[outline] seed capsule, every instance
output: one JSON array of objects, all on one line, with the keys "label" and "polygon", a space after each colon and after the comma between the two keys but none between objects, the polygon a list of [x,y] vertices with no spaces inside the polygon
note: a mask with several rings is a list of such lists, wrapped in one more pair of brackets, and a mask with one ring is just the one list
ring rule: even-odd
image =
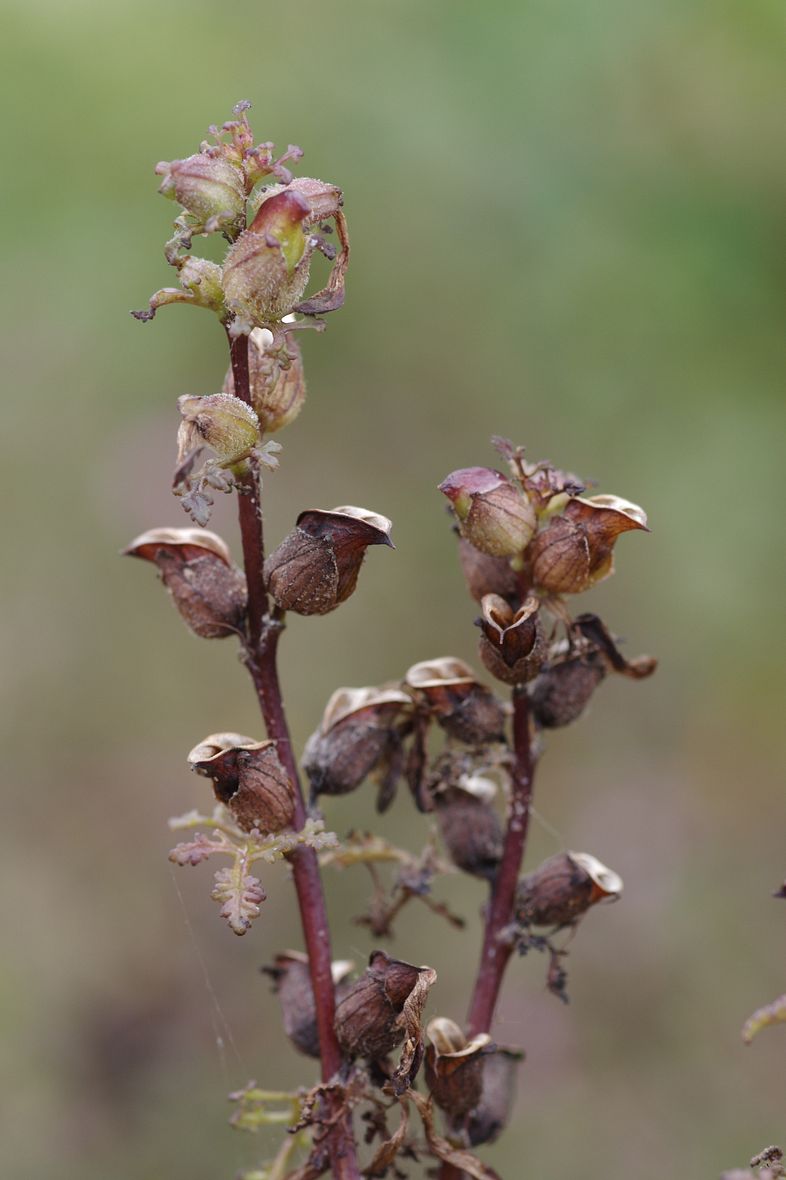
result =
[{"label": "seed capsule", "polygon": [[227,306],[243,320],[257,326],[276,323],[291,312],[302,296],[308,283],[313,246],[304,231],[303,223],[311,212],[307,199],[289,186],[263,201],[250,227],[241,234],[228,253],[223,268],[223,285]]},{"label": "seed capsule", "polygon": [[470,1146],[494,1142],[509,1122],[515,1096],[517,1070],[524,1057],[523,1051],[511,1048],[497,1047],[482,1058],[481,1096],[478,1104],[472,1111],[466,1125]]},{"label": "seed capsule", "polygon": [[505,708],[487,687],[479,683],[472,669],[462,661],[449,656],[413,664],[406,674],[403,687],[408,688],[415,700],[428,710],[442,728],[451,736],[470,745],[480,745],[490,742],[504,740]]},{"label": "seed capsule", "polygon": [[246,831],[257,830],[263,834],[274,833],[291,826],[294,816],[294,796],[291,782],[278,757],[274,741],[256,742],[250,738],[235,733],[223,733],[209,736],[190,752],[187,758],[192,770],[212,779],[216,798],[228,807],[239,826]]},{"label": "seed capsule", "polygon": [[458,867],[467,873],[493,881],[502,856],[504,835],[498,814],[487,799],[459,786],[450,786],[435,792],[433,798],[440,833],[452,860]]},{"label": "seed capsule", "polygon": [[279,607],[304,615],[323,614],[333,610],[353,594],[367,546],[380,544],[393,547],[390,538],[391,522],[386,518],[361,508],[346,506],[327,511],[321,510],[304,511],[297,519],[296,528],[281,543],[265,562],[264,573],[267,589]]},{"label": "seed capsule", "polygon": [[[320,1058],[320,1048],[316,1015],[316,1008],[307,955],[296,951],[285,951],[275,957],[273,965],[261,969],[274,980],[274,989],[278,996],[282,1010],[284,1031],[298,1050],[309,1057]],[[355,966],[349,961],[334,961],[332,965],[332,974],[338,1002],[346,994],[350,986],[346,978]]]},{"label": "seed capsule", "polygon": [[122,552],[153,562],[180,615],[195,634],[205,638],[222,638],[242,631],[247,605],[246,577],[233,564],[225,543],[215,534],[203,529],[160,528],[147,531],[136,539]]},{"label": "seed capsule", "polygon": [[335,1028],[341,1048],[351,1057],[365,1057],[374,1060],[384,1057],[409,1037],[416,1037],[420,1016],[429,989],[436,980],[436,973],[432,968],[415,966],[389,957],[385,952],[377,950],[372,953],[368,967],[337,1006]]},{"label": "seed capsule", "polygon": [[535,585],[556,594],[580,593],[611,574],[613,570],[613,547],[620,534],[635,529],[647,530],[647,519],[643,510],[636,505],[615,496],[596,496],[589,499],[574,497],[568,500],[563,515],[555,518],[533,541],[530,551],[532,574]]},{"label": "seed capsule", "polygon": [[545,655],[539,615],[539,599],[530,596],[516,612],[505,600],[496,595],[485,595],[482,601],[482,617],[478,622],[482,633],[479,645],[479,655],[486,668],[498,679],[509,685],[525,683],[533,679],[540,669]]},{"label": "seed capsule", "polygon": [[245,191],[243,172],[220,155],[200,152],[185,159],[159,163],[154,171],[164,177],[158,191],[163,195],[178,202],[195,218],[200,229],[208,222],[215,222],[215,229],[236,229],[243,223],[245,216]]},{"label": "seed capsule", "polygon": [[622,879],[593,856],[585,853],[566,852],[554,855],[520,880],[516,891],[516,920],[522,926],[561,926],[572,925],[593,905],[602,900],[615,899],[622,893],[623,885]]},{"label": "seed capsule", "polygon": [[[271,434],[290,424],[297,417],[305,402],[306,386],[300,347],[291,333],[272,333],[268,328],[255,328],[249,335],[248,359],[251,403],[259,419],[262,432]],[[234,380],[231,367],[225,377],[223,392],[234,395]]]},{"label": "seed capsule", "polygon": [[482,1092],[483,1060],[491,1039],[486,1032],[468,1040],[459,1026],[449,1019],[440,1017],[430,1021],[426,1029],[427,1045],[425,1057],[425,1080],[436,1104],[447,1114],[454,1125],[460,1124],[471,1110],[479,1104]]}]

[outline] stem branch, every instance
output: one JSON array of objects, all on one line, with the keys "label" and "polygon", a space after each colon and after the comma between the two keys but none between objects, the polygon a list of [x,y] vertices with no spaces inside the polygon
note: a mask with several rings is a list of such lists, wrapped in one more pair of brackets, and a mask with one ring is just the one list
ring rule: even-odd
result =
[{"label": "stem branch", "polygon": [[[245,647],[245,660],[255,686],[268,737],[276,742],[279,756],[293,784],[296,829],[302,829],[307,816],[297,765],[293,750],[278,676],[277,651],[283,623],[278,613],[271,616],[263,576],[264,554],[263,526],[257,472],[252,469],[238,498],[239,520],[248,592],[248,620]],[[326,905],[316,851],[312,848],[300,847],[290,854],[315,1003],[321,1056],[321,1072],[323,1083],[332,1079],[342,1065],[342,1054],[334,1031],[335,997],[331,969],[331,947]],[[340,1180],[361,1180],[350,1116],[339,1119],[330,1137],[329,1149],[332,1174]],[[248,360],[248,337],[242,335],[230,340],[230,353],[236,397],[251,405]]]},{"label": "stem branch", "polygon": [[506,932],[513,920],[516,889],[527,839],[533,779],[533,764],[530,729],[529,698],[524,687],[513,690],[514,715],[513,720],[514,759],[510,813],[501,862],[494,884],[486,917],[482,952],[469,1012],[467,1033],[470,1037],[490,1030],[505,970],[512,951],[512,943]]}]

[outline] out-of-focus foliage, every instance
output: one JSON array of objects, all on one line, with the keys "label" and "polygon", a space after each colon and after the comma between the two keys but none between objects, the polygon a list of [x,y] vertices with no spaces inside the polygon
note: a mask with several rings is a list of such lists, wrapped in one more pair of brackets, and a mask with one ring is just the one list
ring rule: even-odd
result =
[{"label": "out-of-focus foliage", "polygon": [[[777,1135],[782,1125],[783,1034],[777,1029],[743,1050],[738,1026],[760,998],[783,990],[783,914],[768,892],[783,870],[783,800],[774,771],[783,740],[778,571],[784,359],[782,5],[774,0],[513,3],[397,0],[387,4],[177,0],[5,0],[0,41],[3,138],[2,288],[4,547],[2,694],[5,795],[0,901],[6,922],[0,978],[3,1173],[21,1180],[147,1180],[229,1176],[255,1162],[257,1145],[227,1128],[225,1095],[250,1079],[284,1088],[313,1080],[288,1048],[259,965],[298,939],[294,901],[281,868],[270,869],[263,917],[242,941],[217,923],[202,881],[167,866],[167,816],[209,803],[209,785],[188,774],[184,756],[205,731],[262,732],[248,683],[228,644],[200,644],[178,622],[145,569],[114,555],[144,528],[187,523],[169,492],[180,395],[218,392],[227,365],[223,337],[214,319],[179,308],[143,327],[127,314],[171,276],[161,253],[173,211],[156,193],[155,162],[195,151],[207,127],[249,97],[258,136],[304,147],[308,173],[342,183],[355,250],[344,310],[303,347],[310,397],[267,484],[269,540],[277,544],[302,508],[370,502],[395,521],[396,555],[369,564],[353,601],[323,620],[294,618],[283,643],[285,687],[299,741],[313,729],[334,686],[398,679],[412,662],[449,652],[473,662],[477,635],[436,482],[454,467],[495,462],[487,437],[500,432],[646,507],[654,532],[626,544],[614,578],[589,596],[619,635],[661,657],[659,675],[633,691],[621,678],[603,686],[575,729],[552,736],[540,768],[530,868],[561,845],[588,848],[620,869],[626,898],[585,929],[573,952],[570,1008],[544,994],[539,963],[512,964],[496,1035],[526,1048],[515,1125],[487,1155],[503,1175],[564,1176],[618,1180],[631,1174],[711,1176]],[[456,878],[449,904],[471,920],[464,934],[417,906],[404,913],[394,953],[438,968],[438,1012],[460,1020],[469,982],[455,966],[474,960],[482,884]],[[371,939],[349,919],[364,907],[367,879],[354,868],[330,879],[337,956],[365,960]],[[340,832],[373,824],[373,791],[327,802],[327,825]],[[419,850],[426,823],[400,798],[386,836]],[[229,502],[213,518],[238,553]]]}]

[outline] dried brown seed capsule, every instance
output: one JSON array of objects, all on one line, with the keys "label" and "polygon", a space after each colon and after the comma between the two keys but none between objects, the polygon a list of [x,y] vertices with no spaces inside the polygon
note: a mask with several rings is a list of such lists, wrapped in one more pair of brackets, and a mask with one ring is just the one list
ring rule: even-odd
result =
[{"label": "dried brown seed capsule", "polygon": [[406,673],[404,684],[411,692],[416,702],[428,710],[438,723],[449,735],[470,745],[477,745],[504,740],[505,712],[503,704],[483,685],[479,683],[472,669],[465,663],[453,657],[444,657],[415,664]]},{"label": "dried brown seed capsule", "polygon": [[495,1141],[509,1121],[515,1096],[517,1070],[525,1055],[522,1051],[510,1048],[497,1047],[482,1058],[481,1096],[478,1104],[471,1113],[466,1125],[470,1145],[474,1146]]},{"label": "dried brown seed capsule", "polygon": [[227,306],[244,322],[258,327],[278,322],[291,312],[302,296],[308,283],[313,244],[304,231],[303,223],[310,215],[310,206],[305,197],[288,186],[263,200],[249,228],[240,235],[227,254],[223,269],[223,285]]},{"label": "dried brown seed capsule", "polygon": [[557,854],[543,862],[537,869],[523,877],[519,882],[516,895],[516,919],[521,926],[563,926],[573,924],[593,905],[602,900],[615,899],[621,894],[623,887],[622,879],[593,856],[585,853],[566,852]]},{"label": "dried brown seed capsule", "polygon": [[555,518],[533,541],[530,552],[533,581],[536,585],[555,594],[580,593],[611,574],[613,570],[613,547],[618,537],[624,532],[636,529],[648,530],[646,514],[636,505],[615,496],[596,496],[591,498],[574,497],[569,499],[561,516]]},{"label": "dried brown seed capsule", "polygon": [[393,546],[390,538],[391,522],[386,518],[362,508],[343,506],[329,511],[311,510],[300,513],[295,528],[265,561],[264,574],[268,590],[279,607],[304,615],[323,614],[333,610],[353,594],[366,549],[371,545]]},{"label": "dried brown seed capsule", "polygon": [[504,835],[498,814],[486,798],[459,786],[449,786],[435,792],[433,799],[440,832],[452,861],[465,872],[493,881],[502,856]]},{"label": "dried brown seed capsule", "polygon": [[426,1029],[428,1041],[425,1056],[425,1080],[437,1106],[447,1113],[453,1124],[460,1123],[481,1100],[483,1057],[490,1043],[490,1036],[484,1032],[468,1040],[459,1026],[449,1019],[440,1017],[430,1021]]},{"label": "dried brown seed capsule", "polygon": [[[273,332],[269,329],[256,327],[250,334],[248,353],[251,404],[259,419],[262,433],[273,433],[290,424],[298,416],[306,398],[306,384],[300,347],[291,332]],[[223,392],[234,396],[234,378],[231,367],[225,376]]]},{"label": "dried brown seed capsule", "polygon": [[342,794],[357,788],[372,772],[381,771],[389,792],[395,788],[395,782],[389,782],[385,771],[398,764],[401,742],[397,722],[413,708],[410,698],[398,689],[362,688],[340,688],[330,697],[320,727],[311,735],[305,746],[302,764],[315,794]]},{"label": "dried brown seed capsule", "polygon": [[518,610],[514,611],[505,600],[496,595],[485,595],[481,604],[483,615],[478,622],[482,632],[479,647],[479,655],[486,668],[498,679],[510,685],[525,683],[533,679],[539,671],[545,655],[539,615],[539,599],[530,596]]},{"label": "dried brown seed capsule", "polygon": [[337,1006],[335,1028],[341,1048],[350,1056],[377,1059],[384,1057],[419,1029],[419,1019],[428,991],[436,980],[436,973],[432,968],[415,966],[389,957],[385,952],[378,950],[371,954],[368,967]]},{"label": "dried brown seed capsule", "polygon": [[257,830],[263,833],[274,833],[291,826],[294,815],[294,801],[292,784],[278,757],[274,741],[256,742],[250,738],[234,733],[209,735],[190,752],[188,760],[192,770],[213,780],[216,798],[228,807],[240,827],[247,831]]},{"label": "dried brown seed capsule", "polygon": [[596,652],[589,652],[552,665],[540,674],[534,683],[531,695],[533,716],[543,728],[556,728],[572,723],[581,715],[595,690],[606,676],[606,666]]},{"label": "dried brown seed capsule", "polygon": [[148,531],[135,538],[123,553],[153,562],[180,615],[193,632],[203,638],[219,638],[239,633],[243,627],[247,604],[247,591],[244,574],[233,565],[227,546],[216,534],[200,529],[159,528]]},{"label": "dried brown seed capsule", "polygon": [[[275,957],[274,964],[261,969],[271,977],[282,1008],[284,1031],[299,1051],[313,1058],[320,1058],[320,1048],[316,1015],[316,1007],[309,969],[308,956],[298,951],[285,951]],[[333,961],[332,972],[338,1002],[346,994],[350,986],[346,979],[355,965],[349,961]]]},{"label": "dried brown seed capsule", "polygon": [[534,508],[523,491],[499,472],[489,468],[474,467],[453,471],[439,486],[439,490],[451,501],[462,535],[483,553],[498,557],[510,557],[521,553],[529,543],[537,529],[537,519]]},{"label": "dried brown seed capsule", "polygon": [[463,537],[459,537],[458,548],[460,564],[471,596],[478,602],[487,594],[495,594],[512,603],[517,602],[520,596],[520,586],[517,574],[511,567],[509,559],[491,556],[483,553]]}]

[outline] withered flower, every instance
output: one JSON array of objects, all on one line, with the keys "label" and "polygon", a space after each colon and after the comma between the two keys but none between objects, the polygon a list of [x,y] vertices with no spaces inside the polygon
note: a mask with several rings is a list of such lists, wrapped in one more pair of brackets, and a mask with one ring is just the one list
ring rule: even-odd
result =
[{"label": "withered flower", "polygon": [[294,800],[292,784],[278,757],[275,741],[256,742],[251,738],[233,733],[221,733],[208,736],[189,753],[188,760],[192,770],[212,779],[216,798],[228,807],[239,826],[246,831],[256,830],[264,834],[275,833],[292,825],[294,814]]},{"label": "withered flower", "polygon": [[508,602],[516,603],[521,595],[518,575],[511,567],[509,558],[503,557],[496,557],[483,553],[463,537],[459,536],[458,543],[459,561],[471,596],[479,603],[486,594],[496,594]]},{"label": "withered flower", "polygon": [[521,554],[535,534],[537,523],[535,510],[524,492],[498,471],[489,468],[473,467],[454,471],[439,485],[439,489],[450,500],[457,518],[461,535],[483,553],[497,557],[509,557]]},{"label": "withered flower", "polygon": [[247,593],[244,575],[232,562],[227,546],[215,533],[200,529],[158,528],[146,532],[137,537],[123,552],[152,562],[156,565],[160,576],[182,618],[193,632],[204,638],[219,638],[238,633],[243,627],[247,602]]},{"label": "withered flower", "polygon": [[326,614],[350,597],[354,590],[366,549],[371,545],[393,546],[390,538],[391,522],[386,518],[362,508],[343,506],[330,510],[307,510],[298,516],[295,528],[265,561],[264,574],[268,591],[279,607],[303,615]]},{"label": "withered flower", "polygon": [[493,741],[504,741],[505,708],[490,690],[480,683],[472,669],[462,661],[452,657],[442,657],[413,665],[407,672],[403,683],[418,703],[429,712],[449,735],[471,745],[480,745]]},{"label": "withered flower", "polygon": [[310,214],[310,206],[305,198],[290,188],[285,188],[263,202],[248,229],[243,232],[228,252],[223,269],[223,285],[227,306],[245,322],[258,327],[277,322],[291,312],[304,293],[309,277],[313,248],[304,230],[303,223]]},{"label": "withered flower", "polygon": [[503,852],[504,834],[499,817],[491,802],[495,792],[494,784],[480,776],[463,776],[454,784],[449,784],[433,792],[434,807],[441,835],[453,863],[466,872],[493,882]]},{"label": "withered flower", "polygon": [[465,1125],[470,1145],[474,1146],[495,1141],[509,1121],[515,1096],[517,1070],[525,1055],[522,1050],[498,1046],[483,1056],[482,1063],[481,1096],[477,1105],[471,1112]]},{"label": "withered flower", "polygon": [[[249,377],[251,404],[257,415],[263,433],[274,433],[291,423],[300,413],[306,397],[306,384],[300,347],[291,332],[279,331],[274,334],[269,328],[256,328],[250,333],[248,349]],[[223,393],[234,395],[234,378],[231,366],[225,377]]]},{"label": "withered flower", "polygon": [[535,585],[555,594],[580,593],[613,573],[613,547],[618,537],[624,532],[637,529],[648,531],[646,514],[636,505],[615,496],[599,495],[589,498],[573,497],[568,500],[562,515],[556,517],[535,538],[530,549],[531,570]]},{"label": "withered flower", "polygon": [[[274,990],[278,996],[282,1010],[284,1031],[298,1050],[309,1057],[320,1058],[320,1048],[316,1015],[316,1007],[310,974],[308,956],[299,951],[286,951],[275,956],[273,965],[261,968],[274,982]],[[333,961],[332,974],[338,1002],[350,990],[347,977],[355,966],[351,961]]]},{"label": "withered flower", "polygon": [[537,926],[572,926],[593,905],[606,899],[615,900],[621,895],[623,887],[622,879],[593,856],[585,853],[565,852],[550,857],[535,870],[520,879],[516,894],[516,920],[522,927]]},{"label": "withered flower", "polygon": [[429,991],[438,978],[433,968],[419,967],[391,958],[383,951],[378,950],[371,953],[368,967],[337,1006],[335,1026],[337,1037],[343,1050],[351,1057],[364,1057],[378,1062],[404,1041],[402,1057],[393,1077],[394,1089],[402,1092],[413,1079],[422,1058],[421,1014]]},{"label": "withered flower", "polygon": [[458,1025],[450,1019],[439,1017],[430,1021],[425,1031],[428,1041],[425,1056],[425,1080],[435,1102],[449,1117],[452,1123],[460,1123],[481,1100],[483,1059],[489,1048],[491,1037],[486,1033],[479,1034],[469,1040]]},{"label": "withered flower", "polygon": [[539,600],[531,596],[515,611],[503,598],[489,593],[481,600],[482,616],[478,623],[482,633],[479,645],[479,655],[486,668],[498,679],[510,685],[521,684],[533,679],[539,671],[545,655],[539,615]]},{"label": "withered flower", "polygon": [[302,764],[311,784],[313,794],[342,794],[353,790],[375,771],[381,773],[382,805],[391,803],[401,759],[401,738],[397,724],[412,708],[411,699],[398,688],[340,688],[333,693],[326,707],[320,726],[306,742]]}]

